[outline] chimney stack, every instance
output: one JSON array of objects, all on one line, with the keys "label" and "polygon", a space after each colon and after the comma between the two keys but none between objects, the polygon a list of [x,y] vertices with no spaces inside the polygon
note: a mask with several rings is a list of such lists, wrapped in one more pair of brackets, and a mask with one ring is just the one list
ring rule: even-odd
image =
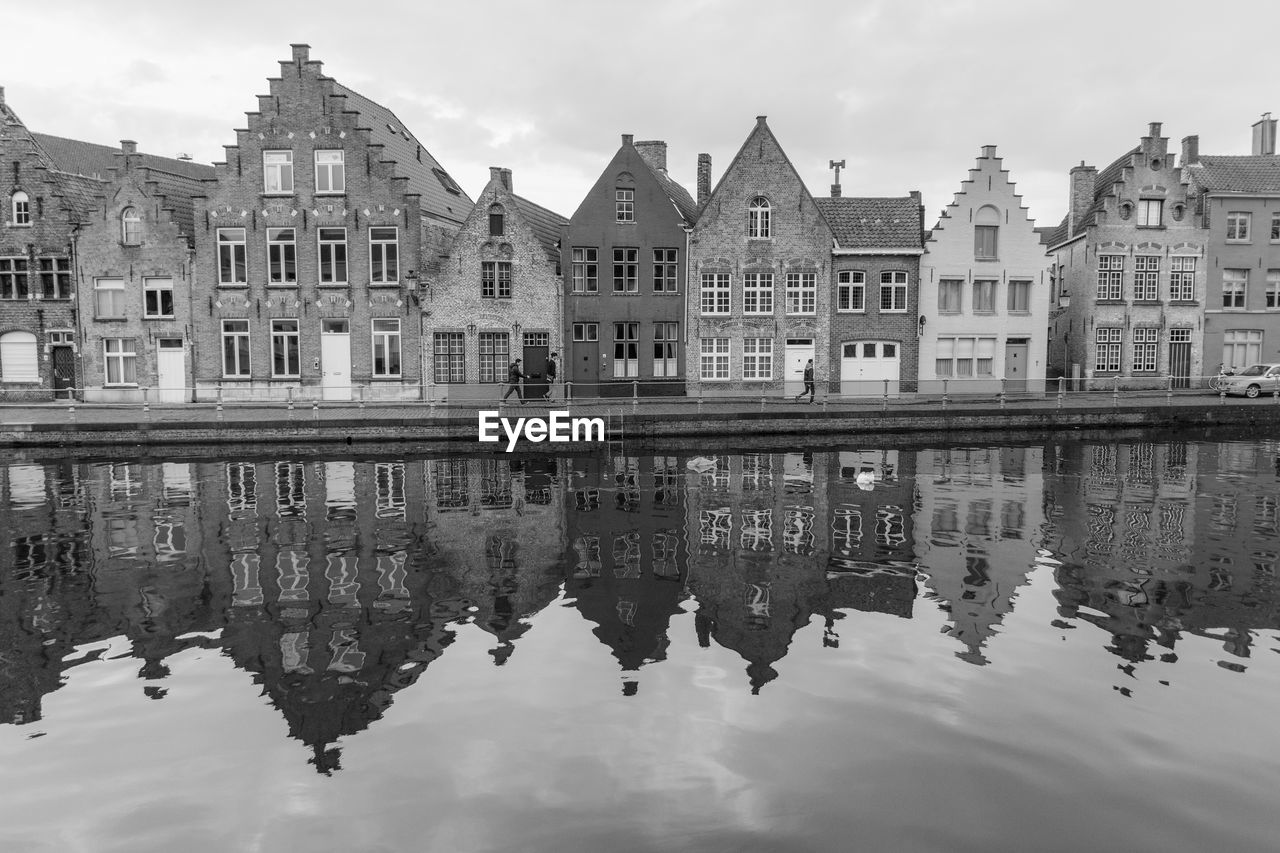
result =
[{"label": "chimney stack", "polygon": [[1185,167],[1197,164],[1199,162],[1198,135],[1189,135],[1182,139],[1181,167]]},{"label": "chimney stack", "polygon": [[997,147],[996,145],[984,145],[981,150],[982,152],[981,157],[985,159],[997,159],[996,151]]},{"label": "chimney stack", "polygon": [[697,160],[697,203],[700,209],[705,205],[711,193],[711,184],[712,164],[711,155],[707,153],[699,153]]},{"label": "chimney stack", "polygon": [[0,108],[3,108],[5,104],[5,96],[4,87],[0,84]]},{"label": "chimney stack", "polygon": [[[1268,112],[1263,114],[1261,119],[1252,126],[1252,155],[1276,155],[1277,120],[1270,117],[1272,113]],[[0,91],[0,102],[2,102],[2,91]]]},{"label": "chimney stack", "polygon": [[500,171],[500,177],[503,187],[509,192],[513,192],[512,170],[509,168],[502,168]]},{"label": "chimney stack", "polygon": [[1080,165],[1070,170],[1070,185],[1068,221],[1068,236],[1075,236],[1081,220],[1085,213],[1093,204],[1097,174],[1096,168],[1085,164],[1082,160]]},{"label": "chimney stack", "polygon": [[634,135],[632,134],[621,134],[622,146],[633,146]]},{"label": "chimney stack", "polygon": [[664,174],[667,172],[667,142],[659,140],[634,142],[634,146],[640,155],[651,168]]}]

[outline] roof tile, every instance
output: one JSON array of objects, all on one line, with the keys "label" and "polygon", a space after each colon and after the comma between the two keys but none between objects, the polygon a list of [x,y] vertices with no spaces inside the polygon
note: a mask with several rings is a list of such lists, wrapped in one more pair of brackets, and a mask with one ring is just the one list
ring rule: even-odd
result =
[{"label": "roof tile", "polygon": [[836,197],[815,199],[816,204],[831,227],[837,243],[842,248],[881,248],[886,249],[919,248],[923,246],[919,203],[911,197]]}]

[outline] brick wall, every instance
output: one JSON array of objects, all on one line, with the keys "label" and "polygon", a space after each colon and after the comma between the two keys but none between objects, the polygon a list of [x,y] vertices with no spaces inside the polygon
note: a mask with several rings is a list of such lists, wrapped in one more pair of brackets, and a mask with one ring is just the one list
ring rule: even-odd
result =
[{"label": "brick wall", "polygon": [[[849,270],[862,272],[866,283],[865,312],[843,312],[833,309],[831,316],[830,341],[825,372],[831,381],[829,386],[834,393],[842,390],[841,379],[848,380],[841,373],[843,344],[857,341],[873,341],[896,342],[899,347],[899,378],[908,382],[916,379],[918,367],[918,321],[920,270],[920,257],[913,255],[858,255],[834,257],[831,285],[834,294],[840,271]],[[885,312],[880,309],[880,292],[881,274],[890,271],[907,272],[907,304],[905,313]],[[846,385],[843,390],[853,394],[876,393],[874,389]]]}]

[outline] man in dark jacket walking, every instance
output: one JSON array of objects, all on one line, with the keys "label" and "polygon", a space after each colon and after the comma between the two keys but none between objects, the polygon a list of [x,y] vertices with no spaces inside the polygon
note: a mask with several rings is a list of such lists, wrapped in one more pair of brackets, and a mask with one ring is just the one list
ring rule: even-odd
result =
[{"label": "man in dark jacket walking", "polygon": [[804,387],[801,393],[797,395],[796,400],[800,401],[806,393],[810,396],[809,404],[814,403],[815,389],[815,379],[813,359],[809,359],[804,369],[803,376]]},{"label": "man in dark jacket walking", "polygon": [[521,368],[521,359],[517,359],[509,366],[508,379],[508,388],[502,398],[503,403],[513,391],[522,405],[526,404],[520,389],[521,387],[520,383],[525,377]]}]

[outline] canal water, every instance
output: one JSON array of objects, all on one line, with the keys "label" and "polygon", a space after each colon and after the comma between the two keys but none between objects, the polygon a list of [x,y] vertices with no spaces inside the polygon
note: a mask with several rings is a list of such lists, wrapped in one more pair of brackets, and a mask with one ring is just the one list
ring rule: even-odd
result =
[{"label": "canal water", "polygon": [[288,449],[214,458],[4,459],[0,478],[0,849],[18,851],[882,851],[1280,850],[1280,590],[1280,439],[1153,435],[1141,440],[1011,442],[1005,445],[828,447],[807,451],[655,455],[618,447],[589,456],[300,456]]}]

